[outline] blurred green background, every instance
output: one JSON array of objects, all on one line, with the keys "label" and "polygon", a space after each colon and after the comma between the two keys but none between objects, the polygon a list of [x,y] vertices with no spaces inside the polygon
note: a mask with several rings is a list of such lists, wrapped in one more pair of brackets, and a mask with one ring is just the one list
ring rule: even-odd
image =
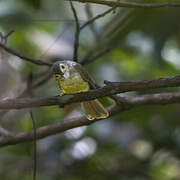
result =
[{"label": "blurred green background", "polygon": [[[165,180],[180,180],[180,128],[179,124],[180,116],[179,104],[173,105],[139,107],[119,114],[106,120],[95,123],[90,126],[77,128],[37,141],[38,175],[38,180],[110,180]],[[116,45],[111,51],[95,61],[85,66],[97,83],[103,86],[103,80],[118,81],[149,79],[179,75],[180,69],[180,8],[138,9],[119,8],[94,23],[95,32],[92,32],[92,28],[86,27],[81,33],[80,38],[79,59],[83,58],[89,50],[94,49],[89,55],[93,55],[109,46]],[[7,45],[32,58],[39,58],[49,62],[54,62],[58,59],[72,59],[75,24],[73,15],[69,3],[61,0],[0,0],[0,32],[5,34],[11,30],[16,31],[8,38]],[[33,73],[33,83],[39,82],[47,73],[48,68],[44,66],[39,66],[23,61],[16,57],[8,54],[0,49],[0,99],[17,97],[26,88],[28,76]],[[24,143],[11,146],[0,148],[0,179],[9,180],[32,180],[33,168],[33,143]],[[27,131],[32,130],[32,124],[29,113],[29,109],[13,110],[1,114],[0,121],[2,126],[13,132]],[[65,111],[55,106],[33,109],[37,127],[51,124],[61,121],[64,117],[79,116],[83,113],[79,109],[72,111]],[[91,8],[93,16],[103,12],[109,8],[105,6],[81,4],[82,3],[74,3],[81,25],[87,20],[87,9]],[[33,97],[45,97],[58,95],[59,91],[54,78],[52,78],[40,87],[33,90]],[[148,94],[158,92],[178,91],[180,88],[168,88],[141,92],[135,92],[120,94],[124,96],[132,96],[136,94]],[[107,106],[114,102],[106,97],[103,101]],[[166,2],[162,0],[146,0],[140,2]]]}]

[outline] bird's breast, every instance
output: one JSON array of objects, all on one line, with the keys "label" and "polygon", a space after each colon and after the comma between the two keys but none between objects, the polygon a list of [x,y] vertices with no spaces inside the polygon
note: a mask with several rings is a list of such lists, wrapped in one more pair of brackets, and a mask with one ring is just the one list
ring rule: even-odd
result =
[{"label": "bird's breast", "polygon": [[68,78],[62,79],[59,80],[59,83],[60,87],[64,94],[73,94],[77,93],[84,92],[88,91],[90,88],[89,84],[85,81],[83,80],[79,74],[74,74],[73,76]]}]

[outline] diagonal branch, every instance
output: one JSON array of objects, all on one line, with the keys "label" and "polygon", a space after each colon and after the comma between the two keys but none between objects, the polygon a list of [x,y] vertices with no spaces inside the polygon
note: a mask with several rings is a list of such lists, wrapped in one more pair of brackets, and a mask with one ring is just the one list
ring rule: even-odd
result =
[{"label": "diagonal branch", "polygon": [[[47,71],[46,72],[46,73],[43,77],[42,79],[37,82],[32,86],[32,90],[36,89],[40,87],[49,81],[49,80],[52,76],[52,72],[51,69]],[[27,95],[28,93],[28,89],[27,87],[15,98],[18,99],[16,98],[21,98]],[[0,120],[5,116],[5,114],[9,112],[8,110],[3,110],[5,111],[1,111],[0,114],[1,119]]]},{"label": "diagonal branch", "polygon": [[[90,29],[93,35],[93,37],[95,41],[96,42],[97,42],[99,38],[99,34],[96,27],[95,23],[93,23],[94,21],[91,23],[87,25],[89,25],[89,29]],[[83,24],[87,24],[85,23],[87,22],[91,19],[93,18],[93,14],[91,6],[91,4],[87,3],[85,7],[86,12],[85,10],[88,20]]]},{"label": "diagonal branch", "polygon": [[[126,19],[129,18],[133,11],[131,10],[129,10],[122,14],[122,16],[117,20],[119,21],[114,21],[116,22],[110,25],[112,26],[108,26],[109,28],[102,33],[98,41],[86,54],[80,61],[83,65],[87,63],[93,62],[94,61],[98,58],[103,56],[105,54],[112,50],[112,49],[118,45],[117,43],[114,43],[114,40],[117,36],[129,22],[130,21]],[[92,55],[95,50],[95,49],[102,44],[104,48],[104,49],[97,53],[98,54]],[[106,11],[112,12],[109,10],[115,10],[116,8],[117,7],[113,7]],[[104,44],[104,40],[106,39],[107,43]],[[105,11],[104,13],[106,13]]]},{"label": "diagonal branch", "polygon": [[1,43],[0,44],[0,48],[1,48],[7,52],[24,60],[38,65],[43,65],[50,66],[53,64],[37,59],[35,59],[27,57],[20,53],[6,46],[5,44]]},{"label": "diagonal branch", "polygon": [[102,50],[96,54],[92,56],[89,57],[90,54],[89,53],[79,62],[83,65],[90,63],[94,61],[100,57],[101,57],[106,54],[110,52],[110,51],[114,49],[115,46],[117,46],[117,44],[114,44],[106,47]]},{"label": "diagonal branch", "polygon": [[14,33],[14,30],[9,31],[4,37],[7,41],[7,39],[12,33]]},{"label": "diagonal branch", "polygon": [[[140,96],[132,97],[124,97],[119,99],[120,101],[124,100],[124,104],[123,109],[121,106],[115,105],[114,105],[109,108],[108,108],[110,115],[110,117],[117,114],[118,113],[128,110],[134,107],[146,105],[160,104],[161,105],[167,104],[180,103],[180,93],[162,93],[160,94],[156,94]],[[37,129],[36,130],[36,139],[40,139],[48,136],[63,132],[70,129],[78,127],[83,126],[89,125],[95,122],[99,121],[100,120],[90,121],[88,120],[84,117],[78,117],[80,118],[75,118],[62,121],[55,124],[41,127]],[[34,135],[33,131],[29,131],[31,132],[19,133],[11,137],[0,137],[0,147],[10,145],[26,142],[33,141],[34,139]]]},{"label": "diagonal branch", "polygon": [[[103,17],[114,10],[115,9],[117,8],[115,7],[113,7],[102,13],[92,18],[86,22],[81,26],[80,26],[78,17],[75,9],[73,5],[72,1],[70,1],[71,8],[73,12],[76,24],[75,40],[74,41],[74,50],[73,57],[74,61],[78,61],[78,55],[79,41],[80,31],[84,29],[87,26],[94,23],[94,21],[96,21],[98,19]],[[110,50],[105,50],[106,52],[104,53],[101,52],[98,54],[92,57],[88,62],[90,62],[97,58],[101,56],[107,52]],[[109,47],[106,48],[109,49]],[[82,63],[85,64],[85,62]],[[91,60],[92,58],[93,60]],[[104,49],[103,51],[104,52]],[[84,58],[83,59],[84,61]]]},{"label": "diagonal branch", "polygon": [[114,8],[111,8],[101,14],[99,14],[96,16],[90,19],[81,26],[80,29],[81,31],[83,29],[90,24],[91,24],[98,19],[103,17],[114,10],[116,7],[112,7]]},{"label": "diagonal branch", "polygon": [[30,111],[30,116],[32,121],[33,127],[34,142],[34,146],[33,149],[34,147],[33,152],[34,163],[33,168],[33,180],[37,180],[36,179],[37,174],[36,176],[37,172],[37,151],[36,136],[36,126],[34,118],[33,113],[34,112]]},{"label": "diagonal branch", "polygon": [[0,32],[1,43],[4,44],[8,43],[7,42],[7,38],[13,33],[14,33],[14,30],[9,31],[6,35],[4,35]]},{"label": "diagonal branch", "polygon": [[[70,119],[66,121],[62,121],[58,123],[51,125],[41,127],[37,129],[36,130],[36,139],[40,139],[46,137],[50,135],[53,135],[73,128],[82,126],[90,124],[93,121],[89,121],[84,117],[79,117],[81,118],[76,118]],[[6,138],[1,138],[0,136],[0,147],[7,145],[15,144],[24,142],[31,141],[34,139],[34,135],[32,130],[31,132],[23,133],[19,133],[17,134],[11,138],[10,137]]]},{"label": "diagonal branch", "polygon": [[70,4],[71,8],[72,9],[76,24],[76,29],[74,43],[74,47],[73,60],[78,62],[78,55],[79,41],[80,29],[79,20],[75,9],[71,0],[70,0]]},{"label": "diagonal branch", "polygon": [[[101,0],[71,0],[74,1],[84,3],[93,3],[97,4],[104,5],[112,7],[118,7],[135,8],[155,8],[172,7],[180,7],[180,3],[178,2],[173,2],[151,3],[147,3],[131,2],[121,2],[117,1]],[[65,0],[68,1],[70,0]]]},{"label": "diagonal branch", "polygon": [[[14,109],[27,108],[34,107],[47,106],[58,105],[62,107],[66,105],[79,102],[92,100],[93,99],[100,98],[113,95],[120,93],[132,91],[140,91],[153,89],[162,88],[172,87],[176,87],[180,86],[180,76],[173,76],[175,77],[162,78],[151,80],[136,81],[122,82],[105,82],[107,85],[101,88],[82,93],[80,93],[72,95],[67,95],[59,97],[59,96],[54,97],[42,98],[25,98],[0,100],[0,109]],[[176,96],[177,100],[178,103],[180,98],[180,93],[178,92],[173,94]]]}]

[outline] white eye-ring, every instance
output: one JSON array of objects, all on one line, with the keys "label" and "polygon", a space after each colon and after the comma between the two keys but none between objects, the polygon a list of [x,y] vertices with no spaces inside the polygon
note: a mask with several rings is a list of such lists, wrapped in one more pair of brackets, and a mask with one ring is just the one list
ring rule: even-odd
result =
[{"label": "white eye-ring", "polygon": [[61,65],[61,68],[64,69],[66,67],[63,65]]},{"label": "white eye-ring", "polygon": [[63,73],[65,70],[65,65],[63,64],[59,64],[60,69]]}]

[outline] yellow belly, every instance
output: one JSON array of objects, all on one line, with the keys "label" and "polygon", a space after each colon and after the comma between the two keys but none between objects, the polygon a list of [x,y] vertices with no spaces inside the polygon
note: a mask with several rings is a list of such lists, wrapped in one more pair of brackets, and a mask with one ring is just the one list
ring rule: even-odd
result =
[{"label": "yellow belly", "polygon": [[74,77],[72,78],[74,79],[64,79],[59,80],[60,89],[61,89],[63,94],[73,94],[83,92],[89,91],[90,88],[88,83],[83,80],[80,76],[76,76]]}]

